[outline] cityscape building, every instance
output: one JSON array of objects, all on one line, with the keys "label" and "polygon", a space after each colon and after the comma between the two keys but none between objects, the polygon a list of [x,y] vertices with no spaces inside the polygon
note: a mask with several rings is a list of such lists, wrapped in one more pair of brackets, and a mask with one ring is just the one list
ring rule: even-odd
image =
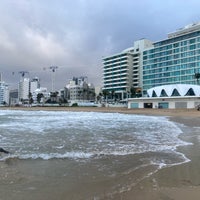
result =
[{"label": "cityscape building", "polygon": [[32,95],[35,91],[36,90],[39,88],[40,88],[40,81],[38,77],[33,78],[30,82],[30,92]]},{"label": "cityscape building", "polygon": [[4,83],[6,82],[0,81],[0,105],[8,105],[9,103],[9,89],[8,84]]},{"label": "cityscape building", "polygon": [[36,89],[32,92],[32,95],[33,103],[37,103],[36,104],[40,103],[44,104],[46,99],[50,98],[50,94],[47,89],[48,88],[42,87],[40,87]]},{"label": "cityscape building", "polygon": [[3,81],[2,77],[2,73],[0,73],[0,105],[8,105],[9,103],[9,89],[8,84]]},{"label": "cityscape building", "polygon": [[106,90],[110,96],[114,94],[114,95],[117,100],[121,100],[126,98],[129,97],[129,96],[131,92],[131,88],[141,88],[142,86],[142,79],[143,81],[142,72],[142,68],[143,58],[142,54],[144,50],[150,47],[152,47],[152,42],[146,39],[142,39],[138,41],[135,41],[133,47],[126,49],[120,53],[109,56],[103,58],[103,90]]},{"label": "cityscape building", "polygon": [[10,98],[9,96],[10,101],[9,104],[10,106],[14,106],[19,104],[18,93],[18,89],[13,89],[11,90],[10,91],[10,95],[9,93]]},{"label": "cityscape building", "polygon": [[153,87],[174,84],[191,84],[195,85],[199,84],[200,74],[200,23],[195,23],[184,27],[174,32],[168,34],[168,38],[154,43],[148,40],[144,39],[134,42],[134,46],[121,52],[121,53],[109,56],[103,58],[103,89],[110,93],[115,93],[115,97],[122,99],[130,97],[131,88],[140,88],[143,96],[147,96],[147,90]]},{"label": "cityscape building", "polygon": [[25,78],[23,76],[20,80],[18,87],[18,97],[20,102],[28,101],[29,99],[30,86],[30,82],[29,78]]},{"label": "cityscape building", "polygon": [[81,76],[83,77],[73,77],[66,86],[67,91],[65,91],[66,98],[71,101],[94,101],[95,99],[95,88],[92,83],[88,83],[88,79],[89,78]]},{"label": "cityscape building", "polygon": [[144,97],[147,93],[147,90],[153,87],[164,85],[175,84],[199,84],[200,72],[200,23],[194,23],[176,31],[172,33],[168,34],[168,38],[154,43],[152,47],[147,50],[143,51],[143,93]]}]

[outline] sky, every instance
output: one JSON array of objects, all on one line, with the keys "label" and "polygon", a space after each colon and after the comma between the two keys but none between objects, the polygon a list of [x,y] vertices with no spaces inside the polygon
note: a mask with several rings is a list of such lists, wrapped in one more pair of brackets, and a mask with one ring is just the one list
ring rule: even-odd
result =
[{"label": "sky", "polygon": [[[17,84],[21,76],[21,72],[26,72],[25,76],[31,78],[36,76],[40,78],[42,87],[47,87],[50,91],[52,82],[52,75],[55,76],[55,89],[60,89],[65,87],[71,77],[87,76],[89,81],[96,86],[102,85],[102,57],[119,53],[125,49],[133,46],[134,41],[145,38],[155,42],[167,38],[167,34],[192,23],[200,22],[200,14],[199,10],[200,4],[200,0],[122,0],[37,0],[0,0],[0,70],[3,76],[3,81],[9,84],[11,88],[17,88]],[[52,66],[58,67],[53,73],[50,67]]]}]

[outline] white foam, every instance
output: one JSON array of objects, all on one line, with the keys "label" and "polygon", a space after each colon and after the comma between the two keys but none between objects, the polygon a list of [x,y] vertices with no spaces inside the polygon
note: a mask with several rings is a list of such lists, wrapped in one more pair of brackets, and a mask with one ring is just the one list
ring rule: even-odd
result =
[{"label": "white foam", "polygon": [[165,117],[160,117],[133,115],[110,113],[76,112],[44,111],[2,111],[1,115],[5,114],[4,118],[7,117],[7,121],[5,121],[0,125],[2,131],[0,139],[4,146],[15,146],[11,150],[18,153],[17,157],[25,159],[35,159],[39,158],[47,160],[53,158],[87,158],[104,155],[124,156],[138,153],[153,152],[160,152],[168,150],[172,151],[177,155],[176,148],[179,146],[188,145],[189,143],[183,141],[178,138],[182,131],[176,124],[170,121]]},{"label": "white foam", "polygon": [[8,159],[6,158],[11,158],[28,159],[41,159],[45,160],[56,159],[63,159],[67,158],[80,159],[87,159],[91,157],[93,155],[89,153],[77,152],[66,152],[65,154],[53,153],[48,153],[44,154],[46,153],[36,154],[28,154],[20,155],[14,154],[4,158]]}]

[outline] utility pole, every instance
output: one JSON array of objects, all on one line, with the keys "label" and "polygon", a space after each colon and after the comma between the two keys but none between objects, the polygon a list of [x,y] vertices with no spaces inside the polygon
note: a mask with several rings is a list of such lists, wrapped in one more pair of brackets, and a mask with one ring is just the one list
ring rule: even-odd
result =
[{"label": "utility pole", "polygon": [[50,66],[49,69],[50,69],[52,73],[52,78],[51,76],[52,80],[52,92],[54,92],[55,88],[55,73],[58,68],[58,66]]}]

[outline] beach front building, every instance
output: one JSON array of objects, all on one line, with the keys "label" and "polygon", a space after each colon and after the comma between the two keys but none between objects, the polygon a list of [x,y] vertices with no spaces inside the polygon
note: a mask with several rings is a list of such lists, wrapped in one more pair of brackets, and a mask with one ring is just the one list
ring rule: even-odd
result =
[{"label": "beach front building", "polygon": [[187,26],[172,33],[168,34],[168,38],[164,40],[154,43],[152,47],[147,50],[146,49],[143,53],[143,96],[147,96],[147,90],[154,87],[159,86],[173,84],[199,84],[200,72],[200,23],[192,24]]},{"label": "beach front building", "polygon": [[5,83],[2,78],[2,73],[0,73],[0,105],[8,105],[9,103],[9,89],[8,84]]},{"label": "beach front building", "polygon": [[186,84],[173,84],[169,85],[165,85],[154,87],[152,88],[147,90],[147,97],[137,98],[132,98],[128,99],[128,108],[168,108],[172,109],[183,108],[194,108],[200,105],[200,86],[198,85]]},{"label": "beach front building", "polygon": [[154,43],[151,48],[147,49],[143,51],[143,78],[142,89],[143,97],[138,99],[129,99],[128,104],[128,108],[195,108],[200,102],[200,95],[198,91],[200,91],[199,85],[200,73],[200,23],[196,23],[184,27],[172,33],[168,34],[168,38]]},{"label": "beach front building", "polygon": [[103,86],[102,90],[105,95],[106,100],[111,99],[109,100],[114,100],[116,101],[125,99],[131,96],[132,87],[133,88],[141,88],[142,86],[142,68],[143,58],[142,54],[145,49],[152,47],[152,42],[148,40],[144,39],[134,42],[134,46],[130,48],[126,49],[120,53],[116,54],[106,57],[103,58]]},{"label": "beach front building", "polygon": [[40,79],[38,77],[34,77],[30,82],[30,93],[33,94],[36,90],[40,88]]},{"label": "beach front building", "polygon": [[10,106],[14,106],[19,104],[18,93],[18,89],[12,89],[9,91],[9,95],[10,99],[9,104]]},{"label": "beach front building", "polygon": [[68,101],[75,103],[80,102],[94,102],[95,100],[95,88],[92,83],[88,83],[88,78],[84,76],[80,76],[82,77],[73,77],[66,86],[63,98],[64,98]]},{"label": "beach front building", "polygon": [[8,105],[9,103],[9,89],[8,84],[4,83],[6,82],[0,81],[0,105]]},{"label": "beach front building", "polygon": [[23,76],[20,80],[19,84],[18,85],[18,94],[19,102],[26,102],[24,101],[28,102],[29,98],[30,86],[30,82],[29,78],[24,78]]}]

